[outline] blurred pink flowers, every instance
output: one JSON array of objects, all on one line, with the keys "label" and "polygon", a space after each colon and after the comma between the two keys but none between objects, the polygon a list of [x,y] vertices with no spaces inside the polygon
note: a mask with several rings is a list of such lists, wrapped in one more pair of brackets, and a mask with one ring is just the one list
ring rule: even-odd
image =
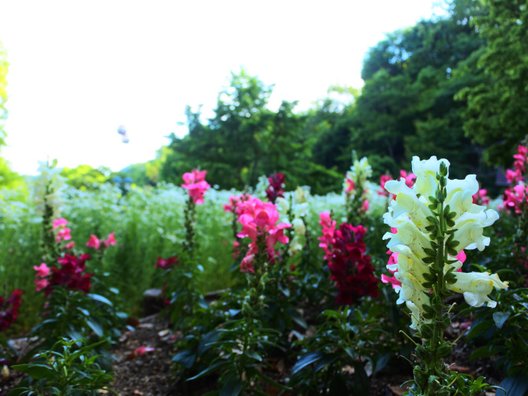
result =
[{"label": "blurred pink flowers", "polygon": [[182,177],[184,182],[181,186],[188,191],[189,195],[195,204],[202,204],[204,201],[204,195],[206,191],[211,187],[205,180],[206,175],[208,171],[202,171],[195,169],[190,172],[184,173]]},{"label": "blurred pink flowers", "polygon": [[155,266],[155,268],[163,269],[166,270],[171,268],[179,263],[179,259],[175,256],[173,256],[166,258],[158,257]]},{"label": "blurred pink flowers", "polygon": [[5,300],[4,297],[0,296],[0,331],[4,331],[10,327],[14,321],[18,318],[19,310],[21,305],[23,292],[19,289],[15,289],[11,294],[10,297]]}]

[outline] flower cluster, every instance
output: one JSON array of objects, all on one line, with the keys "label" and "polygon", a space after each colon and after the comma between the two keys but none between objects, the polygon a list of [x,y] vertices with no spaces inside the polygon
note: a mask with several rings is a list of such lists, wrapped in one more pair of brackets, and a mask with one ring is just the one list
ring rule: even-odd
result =
[{"label": "flower cluster", "polygon": [[51,293],[55,287],[60,286],[72,290],[79,290],[88,293],[91,287],[91,280],[92,274],[86,272],[86,261],[90,259],[90,255],[86,254],[76,255],[70,254],[66,254],[62,257],[58,258],[59,267],[54,266],[50,268],[46,263],[42,263],[38,266],[32,267],[36,272],[35,286],[37,291],[43,291],[47,295]]},{"label": "flower cluster", "polygon": [[107,248],[111,246],[115,246],[117,242],[115,237],[115,233],[113,232],[108,235],[106,239],[104,240],[99,239],[96,235],[92,234],[91,234],[87,243],[86,242],[86,246],[95,250],[99,250],[101,247],[106,248]]},{"label": "flower cluster", "polygon": [[275,203],[278,197],[284,197],[284,192],[285,176],[283,173],[277,172],[268,177],[269,184],[265,192],[267,197],[270,202]]},{"label": "flower cluster", "polygon": [[204,201],[204,195],[206,191],[211,187],[205,180],[206,175],[208,171],[202,171],[195,169],[190,172],[184,173],[182,177],[184,182],[181,186],[188,191],[189,195],[195,204],[202,204]]},{"label": "flower cluster", "polygon": [[238,213],[238,221],[242,226],[242,230],[237,234],[239,238],[248,238],[251,240],[248,251],[241,263],[241,272],[255,272],[254,263],[255,259],[261,248],[264,247],[268,262],[273,263],[277,257],[276,244],[280,243],[284,244],[288,243],[288,237],[284,234],[284,230],[292,226],[286,223],[279,223],[279,213],[275,205],[270,202],[263,202],[257,198],[253,197],[245,201],[240,202],[237,209]]},{"label": "flower cluster", "polygon": [[319,246],[324,249],[324,256],[331,274],[331,278],[335,283],[338,290],[337,303],[348,305],[355,303],[360,298],[364,296],[378,297],[378,281],[374,274],[374,269],[370,257],[366,253],[366,247],[363,239],[366,231],[362,225],[355,226],[343,222],[336,230],[336,223],[326,211],[320,214],[322,233]]},{"label": "flower cluster", "polygon": [[[387,191],[395,196],[384,216],[384,222],[391,227],[392,231],[385,234],[383,238],[389,240],[387,246],[393,253],[387,267],[396,279],[384,277],[385,282],[391,283],[399,295],[398,303],[405,303],[411,311],[412,327],[417,329],[424,320],[424,306],[430,305],[431,285],[430,287],[431,252],[445,248],[446,256],[443,260],[445,277],[454,276],[447,286],[450,291],[463,294],[466,301],[471,306],[478,307],[486,304],[492,308],[497,304],[488,297],[492,290],[506,288],[507,284],[501,281],[496,274],[474,272],[466,273],[458,271],[462,265],[456,254],[462,250],[483,249],[490,244],[490,238],[483,235],[483,229],[493,224],[498,218],[498,214],[493,210],[474,204],[472,197],[480,189],[475,175],[468,175],[464,180],[448,179],[449,162],[444,159],[439,160],[433,156],[428,161],[413,157],[412,170],[417,180],[411,189],[403,178],[398,181],[390,181],[385,184]],[[438,242],[432,241],[428,233],[432,230],[438,231],[439,227],[446,230],[445,246],[438,246]],[[446,219],[436,221],[434,209],[439,205],[438,195],[442,197]],[[439,173],[442,168],[445,172],[444,185],[440,185]],[[448,224],[441,227],[439,221]]]},{"label": "flower cluster", "polygon": [[16,320],[18,316],[23,294],[22,290],[16,288],[11,294],[9,298],[5,299],[0,295],[0,331],[4,331],[10,327]]},{"label": "flower cluster", "polygon": [[514,156],[514,169],[508,169],[506,172],[506,177],[511,186],[504,191],[503,202],[502,208],[513,211],[516,214],[521,214],[523,210],[523,206],[528,200],[528,186],[526,183],[526,174],[528,158],[528,147],[519,144],[516,154]]}]

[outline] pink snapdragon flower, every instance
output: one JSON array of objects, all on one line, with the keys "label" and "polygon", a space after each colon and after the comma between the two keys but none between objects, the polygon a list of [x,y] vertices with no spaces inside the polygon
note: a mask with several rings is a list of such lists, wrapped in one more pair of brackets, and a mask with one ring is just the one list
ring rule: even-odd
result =
[{"label": "pink snapdragon flower", "polygon": [[236,235],[240,238],[249,238],[251,241],[246,255],[241,264],[241,271],[246,272],[254,272],[253,262],[259,251],[258,241],[259,237],[264,237],[267,258],[270,262],[274,262],[277,257],[276,244],[279,243],[284,244],[288,243],[288,237],[284,234],[284,230],[292,226],[286,223],[278,223],[279,219],[279,213],[275,205],[270,202],[264,202],[256,198],[252,197],[238,205],[238,221],[242,226],[242,230]]},{"label": "pink snapdragon flower", "polygon": [[401,287],[401,282],[394,276],[397,272],[398,257],[398,253],[388,250],[387,253],[389,257],[387,265],[387,268],[391,275],[390,277],[385,274],[381,274],[381,279],[382,283],[386,284],[390,284],[394,290],[398,291]]},{"label": "pink snapdragon flower", "polygon": [[206,175],[208,171],[202,171],[195,169],[190,172],[184,173],[182,177],[184,182],[181,186],[188,191],[189,195],[195,204],[202,204],[204,201],[204,195],[206,191],[211,187],[205,180]]},{"label": "pink snapdragon flower", "polygon": [[179,259],[175,256],[173,256],[166,258],[158,257],[155,266],[155,268],[166,270],[171,268],[179,263]]},{"label": "pink snapdragon flower", "polygon": [[528,193],[528,185],[524,185],[522,182],[510,188],[509,188],[504,191],[502,207],[511,210],[516,214],[521,214],[523,202],[527,201]]},{"label": "pink snapdragon flower", "polygon": [[416,180],[416,176],[414,173],[405,171],[406,170],[400,170],[400,178],[406,179],[405,180],[406,185],[410,188],[412,188]]},{"label": "pink snapdragon flower", "polygon": [[65,227],[68,223],[68,221],[64,218],[53,219],[52,225],[53,229]]},{"label": "pink snapdragon flower", "polygon": [[370,203],[368,199],[366,199],[362,202],[361,209],[363,212],[367,212],[370,206]]},{"label": "pink snapdragon flower", "polygon": [[511,184],[517,183],[522,181],[524,179],[522,171],[518,169],[511,170],[513,169],[507,169],[505,174],[507,181]]},{"label": "pink snapdragon flower", "polygon": [[388,181],[393,180],[391,176],[388,174],[384,174],[380,176],[380,189],[377,191],[378,195],[387,196],[389,195],[388,191],[385,190],[385,183]]},{"label": "pink snapdragon flower", "polygon": [[49,286],[49,282],[48,278],[51,272],[50,268],[44,263],[42,263],[38,266],[34,266],[33,268],[36,272],[35,276],[36,276],[35,280],[34,281],[36,291],[39,292],[45,289]]},{"label": "pink snapdragon flower", "polygon": [[49,275],[51,271],[49,267],[48,267],[46,263],[42,263],[38,266],[33,266],[33,268],[36,272],[36,276],[41,277],[46,277]]},{"label": "pink snapdragon flower", "polygon": [[474,204],[483,205],[489,205],[490,201],[490,197],[487,194],[487,190],[485,189],[479,189],[478,192],[473,195],[473,202]]},{"label": "pink snapdragon flower", "polygon": [[46,278],[35,278],[34,282],[35,288],[36,291],[39,292],[43,290],[47,289],[50,284],[49,280]]},{"label": "pink snapdragon flower", "polygon": [[56,232],[55,237],[56,242],[59,243],[71,240],[71,232],[70,228],[67,227],[68,221],[64,218],[53,219],[52,224],[53,229]]},{"label": "pink snapdragon flower", "polygon": [[[413,186],[416,179],[416,175],[411,172],[408,172],[404,170],[400,170],[399,175],[400,173],[400,180],[402,177],[405,181],[406,185],[410,188]],[[378,194],[384,196],[389,196],[389,192],[385,190],[385,183],[388,181],[393,180],[391,176],[387,174],[385,174],[380,176],[380,189],[378,190]]]},{"label": "pink snapdragon flower", "polygon": [[351,178],[347,177],[345,180],[345,192],[347,195],[352,193],[355,189],[356,188],[355,183]]},{"label": "pink snapdragon flower", "polygon": [[503,204],[501,205],[501,209],[506,209],[511,211],[518,215],[522,213],[523,209],[526,205],[528,200],[528,186],[526,183],[526,173],[527,169],[526,165],[528,161],[528,148],[522,145],[518,145],[517,152],[514,156],[514,170],[508,169],[506,172],[506,178],[512,184],[504,191],[503,198]]},{"label": "pink snapdragon flower", "polygon": [[56,242],[58,243],[71,240],[71,231],[69,228],[65,227],[64,228],[60,228],[56,234]]},{"label": "pink snapdragon flower", "polygon": [[68,250],[72,250],[75,246],[75,242],[73,241],[70,242],[65,245],[65,249]]},{"label": "pink snapdragon flower", "polygon": [[522,173],[526,173],[526,164],[528,161],[528,147],[522,145],[518,145],[517,153],[513,155],[514,161],[514,168],[518,170]]},{"label": "pink snapdragon flower", "polygon": [[115,236],[115,232],[111,232],[103,242],[104,246],[106,247],[115,246],[117,242]]},{"label": "pink snapdragon flower", "polygon": [[253,198],[252,196],[246,193],[245,193],[238,196],[234,195],[229,198],[229,202],[228,203],[224,205],[224,211],[236,214],[239,214],[238,207],[240,203],[248,200]]},{"label": "pink snapdragon flower", "polygon": [[332,256],[332,252],[330,248],[335,242],[334,236],[336,227],[336,221],[333,220],[329,212],[323,212],[319,214],[320,220],[319,224],[321,225],[322,230],[322,234],[319,238],[319,247],[322,248],[325,254],[325,260],[329,260]]},{"label": "pink snapdragon flower", "polygon": [[101,244],[101,242],[97,236],[93,234],[91,234],[87,243],[86,244],[87,247],[97,250],[100,248]]}]

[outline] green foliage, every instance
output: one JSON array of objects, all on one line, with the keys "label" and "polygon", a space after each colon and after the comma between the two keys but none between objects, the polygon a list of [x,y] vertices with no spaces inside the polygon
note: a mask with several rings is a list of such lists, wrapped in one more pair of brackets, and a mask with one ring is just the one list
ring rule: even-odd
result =
[{"label": "green foliage", "polygon": [[78,189],[83,190],[97,189],[102,184],[107,181],[111,172],[109,169],[103,167],[96,169],[88,165],[81,165],[74,168],[63,168],[60,175],[65,178],[68,184]]},{"label": "green foliage", "polygon": [[460,174],[474,173],[479,167],[479,149],[464,136],[462,112],[465,103],[456,102],[453,97],[460,89],[471,83],[468,78],[455,78],[454,72],[470,54],[482,46],[482,42],[477,33],[462,16],[453,11],[448,18],[421,22],[409,29],[393,33],[369,51],[363,67],[364,89],[350,118],[351,140],[352,148],[362,155],[375,155],[393,160],[378,165],[373,161],[374,168],[378,174],[388,171],[394,174],[402,163],[406,163],[413,154],[422,157],[433,155],[448,157]]},{"label": "green foliage", "polygon": [[75,341],[83,338],[88,339],[92,338],[96,340],[105,339],[109,341],[117,339],[125,325],[124,321],[126,315],[117,311],[113,303],[107,298],[101,295],[92,293],[86,294],[82,292],[69,290],[56,286],[47,301],[48,306],[43,316],[43,321],[33,328],[33,333],[41,338],[48,347],[57,340],[65,337]]},{"label": "green foliage", "polygon": [[[180,184],[182,174],[190,169],[199,167],[208,170],[208,180],[225,188],[243,189],[248,186],[254,186],[259,176],[280,171],[284,173],[290,186],[311,185],[315,192],[326,192],[339,186],[339,173],[332,169],[327,168],[328,162],[319,163],[317,158],[324,160],[336,157],[335,149],[343,151],[342,137],[347,138],[347,131],[342,128],[339,136],[335,136],[335,128],[327,123],[326,119],[336,119],[342,113],[325,104],[321,109],[307,115],[294,113],[295,102],[283,102],[277,111],[272,111],[267,107],[271,89],[255,77],[249,75],[244,71],[232,75],[230,86],[220,93],[215,111],[215,116],[205,124],[201,121],[201,113],[187,109],[187,124],[189,133],[181,139],[172,134],[170,150],[161,166],[160,179]],[[331,159],[330,168],[334,168],[334,163]]]},{"label": "green foliage", "polygon": [[484,12],[473,19],[471,24],[478,30],[480,37],[487,43],[468,60],[474,65],[461,71],[465,78],[479,77],[478,83],[461,87],[457,97],[468,102],[464,114],[464,129],[471,138],[486,148],[486,158],[493,163],[507,164],[517,143],[523,139],[528,132],[528,121],[525,115],[528,104],[528,7],[525,0],[486,0]]},{"label": "green foliage", "polygon": [[43,351],[35,355],[30,362],[13,366],[14,370],[28,374],[20,386],[10,392],[9,396],[35,396],[46,395],[69,396],[81,396],[98,395],[102,389],[106,389],[113,377],[102,369],[98,361],[99,357],[93,350],[102,344],[101,342],[89,345],[83,345],[83,340],[73,341],[64,339],[57,342],[51,349]]},{"label": "green foliage", "polygon": [[506,376],[513,377],[526,374],[526,368],[528,364],[528,343],[524,334],[528,324],[528,289],[508,289],[497,294],[497,306],[494,310],[476,309],[477,317],[466,337],[475,348],[471,354],[471,359],[481,359],[485,358],[493,360],[495,365],[501,369]]},{"label": "green foliage", "polygon": [[358,308],[344,307],[338,310],[327,310],[322,313],[317,331],[313,336],[303,339],[298,343],[301,348],[300,356],[291,371],[291,386],[300,393],[308,395],[361,394],[369,394],[370,379],[367,370],[372,370],[374,375],[384,369],[396,352],[403,352],[407,346],[405,342],[393,338],[397,332],[391,332],[393,323],[387,315],[387,307],[380,301],[365,300]]}]

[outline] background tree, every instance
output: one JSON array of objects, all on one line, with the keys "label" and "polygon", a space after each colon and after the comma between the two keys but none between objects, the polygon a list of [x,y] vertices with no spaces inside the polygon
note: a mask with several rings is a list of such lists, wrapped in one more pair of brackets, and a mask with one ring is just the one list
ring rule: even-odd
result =
[{"label": "background tree", "polygon": [[[7,52],[0,40],[0,148],[4,146],[6,134],[5,127],[5,123],[7,119],[8,113],[6,106],[7,98],[7,77],[9,65],[7,57]],[[18,174],[11,169],[8,163],[5,159],[0,157],[0,187],[9,188],[24,188],[26,187],[24,179]]]},{"label": "background tree", "polygon": [[453,168],[461,174],[478,171],[479,166],[480,149],[464,136],[462,113],[466,103],[454,101],[454,96],[469,80],[454,77],[453,72],[471,54],[484,44],[466,16],[458,13],[458,8],[452,6],[450,17],[421,22],[409,29],[393,33],[369,51],[362,72],[365,85],[350,123],[352,147],[362,155],[374,156],[373,165],[380,173],[382,165],[393,173],[413,155],[424,157],[432,155],[448,157],[454,164]]},{"label": "background tree", "polygon": [[480,36],[486,43],[472,59],[474,67],[465,67],[464,76],[477,75],[481,77],[479,83],[471,86],[462,86],[457,97],[468,102],[464,114],[464,129],[471,138],[485,147],[485,158],[491,163],[507,164],[516,146],[528,132],[528,119],[526,113],[528,106],[528,5],[526,0],[485,0],[485,12],[472,19],[472,24],[478,29]]},{"label": "background tree", "polygon": [[89,165],[82,165],[72,168],[68,168],[66,167],[61,170],[61,176],[63,176],[68,184],[80,190],[91,190],[99,188],[99,186],[109,180],[109,177],[111,173],[110,169],[104,167],[94,168]]}]

